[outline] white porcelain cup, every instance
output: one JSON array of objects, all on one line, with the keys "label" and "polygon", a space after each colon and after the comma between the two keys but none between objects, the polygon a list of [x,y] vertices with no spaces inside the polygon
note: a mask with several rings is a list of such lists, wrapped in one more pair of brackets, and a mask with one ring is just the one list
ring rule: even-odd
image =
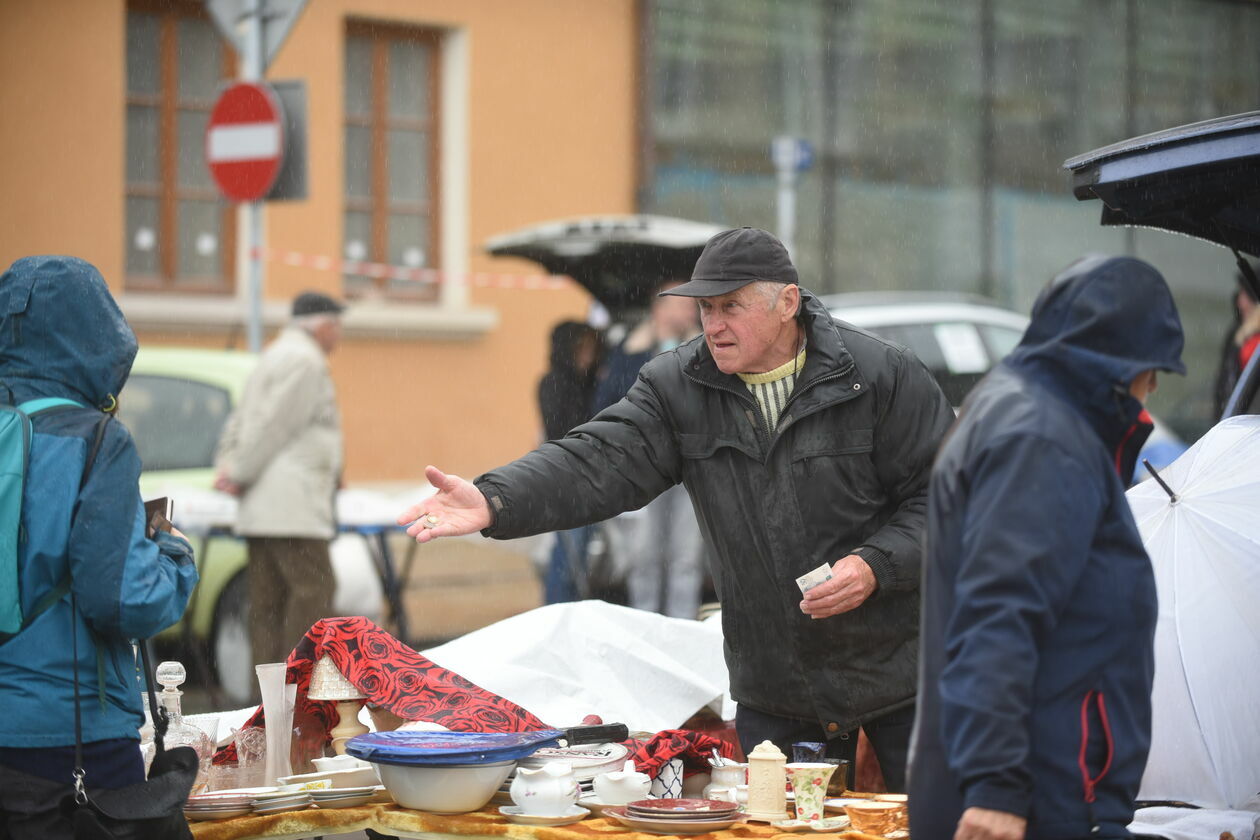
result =
[{"label": "white porcelain cup", "polygon": [[651,780],[648,775],[637,772],[633,761],[627,761],[621,770],[598,775],[593,778],[593,790],[604,805],[622,805],[647,798],[650,790]]},{"label": "white porcelain cup", "polygon": [[510,789],[511,798],[524,814],[536,816],[560,816],[569,812],[579,798],[580,790],[571,765],[564,762],[549,762],[536,769],[518,768]]}]

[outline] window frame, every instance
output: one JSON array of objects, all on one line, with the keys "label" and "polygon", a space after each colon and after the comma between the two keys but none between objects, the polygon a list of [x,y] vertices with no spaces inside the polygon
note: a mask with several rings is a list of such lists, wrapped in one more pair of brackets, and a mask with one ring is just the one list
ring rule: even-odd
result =
[{"label": "window frame", "polygon": [[[126,265],[126,256],[130,243],[124,240],[125,289],[130,292],[146,292],[233,295],[236,290],[236,206],[222,197],[217,190],[185,189],[178,182],[178,118],[181,111],[211,111],[214,100],[181,100],[178,88],[178,27],[181,19],[193,18],[211,23],[203,6],[190,0],[128,0],[125,13],[154,15],[158,18],[159,92],[155,95],[137,95],[125,89],[124,112],[133,105],[158,109],[158,187],[129,182],[124,172],[124,237],[128,236],[126,204],[129,198],[158,199],[157,275],[133,273]],[[219,249],[222,256],[222,268],[218,277],[179,278],[179,202],[183,200],[208,201],[212,199],[221,203]],[[228,81],[236,76],[237,57],[233,46],[210,24],[221,45],[222,77]]]},{"label": "window frame", "polygon": [[[127,422],[130,416],[127,409],[127,389],[138,385],[143,388],[147,385],[151,392],[165,397],[172,386],[193,386],[221,396],[227,409],[220,417],[216,417],[217,429],[213,437],[206,440],[220,440],[235,407],[230,389],[220,384],[203,381],[186,375],[154,372],[136,372],[131,375],[119,398],[120,410],[119,419],[131,430]],[[142,472],[167,472],[201,470],[213,470],[215,446],[211,445],[209,455],[209,463],[185,464],[174,464],[160,463],[155,466],[142,460]],[[148,448],[146,435],[135,436],[138,454],[144,455]]]},{"label": "window frame", "polygon": [[[438,29],[350,18],[345,25],[343,48],[355,37],[366,38],[371,42],[371,100],[368,118],[352,116],[342,98],[342,165],[344,171],[348,150],[345,144],[347,129],[352,126],[370,129],[370,199],[351,197],[344,182],[342,187],[341,204],[342,231],[340,249],[346,263],[368,263],[392,265],[389,259],[388,225],[391,213],[420,216],[427,220],[428,238],[425,263],[416,270],[440,271],[442,263],[442,208],[441,171],[443,114],[442,87],[444,32]],[[412,42],[428,46],[427,113],[418,120],[401,120],[389,116],[390,46],[397,42]],[[393,127],[425,132],[428,145],[427,176],[428,200],[420,203],[391,202],[389,192],[389,158],[388,133]],[[401,289],[391,284],[391,277],[342,270],[343,293],[348,298],[382,297],[438,304],[442,297],[439,284],[419,284]],[[344,257],[346,240],[345,219],[352,212],[369,214],[371,235],[367,255],[358,261]],[[365,290],[351,289],[349,278],[363,278],[371,281],[371,286]],[[341,64],[343,88],[347,90],[345,64]]]}]

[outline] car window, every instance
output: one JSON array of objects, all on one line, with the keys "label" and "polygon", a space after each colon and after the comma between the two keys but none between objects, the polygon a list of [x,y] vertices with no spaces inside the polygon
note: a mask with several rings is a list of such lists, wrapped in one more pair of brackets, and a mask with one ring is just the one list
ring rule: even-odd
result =
[{"label": "car window", "polygon": [[1005,357],[1017,346],[1023,335],[1022,331],[1002,326],[985,324],[978,326],[992,357],[996,361]]},{"label": "car window", "polygon": [[972,324],[963,322],[940,324],[908,324],[868,327],[871,331],[887,339],[906,346],[919,357],[932,373],[952,405],[959,406],[967,394],[991,367],[991,358]]},{"label": "car window", "polygon": [[205,468],[212,466],[219,437],[231,409],[229,393],[222,388],[168,376],[132,375],[119,399],[119,418],[129,429],[136,443],[144,470],[159,470]]}]

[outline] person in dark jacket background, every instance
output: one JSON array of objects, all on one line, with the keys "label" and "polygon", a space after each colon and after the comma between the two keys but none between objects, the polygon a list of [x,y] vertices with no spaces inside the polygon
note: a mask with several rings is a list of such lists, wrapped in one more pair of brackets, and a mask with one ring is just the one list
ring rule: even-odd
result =
[{"label": "person in dark jacket background", "polygon": [[[699,611],[704,583],[704,544],[692,503],[684,488],[675,484],[640,510],[618,517],[607,524],[607,533],[618,539],[628,567],[626,587],[630,606],[678,618],[695,619]],[[681,284],[674,280],[658,287],[647,317],[629,332],[625,339],[609,351],[595,394],[594,406],[597,413],[621,400],[633,385],[642,367],[659,353],[673,349],[700,333],[696,303],[688,297],[658,294]]]},{"label": "person in dark jacket background", "polygon": [[970,394],[932,469],[924,566],[920,695],[910,770],[911,834],[918,840],[1016,840],[1027,838],[1126,837],[1150,741],[1150,698],[1157,605],[1153,572],[1125,498],[1139,449],[1152,428],[1142,402],[1156,386],[1156,371],[1182,372],[1183,331],[1170,290],[1156,269],[1137,259],[1093,257],[1072,264],[1041,293],[1022,341]]},{"label": "person in dark jacket background", "polygon": [[[1237,287],[1231,298],[1233,317],[1222,343],[1218,370],[1214,388],[1213,423],[1221,418],[1243,370],[1260,343],[1260,306],[1240,269],[1236,276]],[[1250,260],[1253,272],[1260,276],[1260,260]]]},{"label": "person in dark jacket background", "polygon": [[552,329],[548,370],[539,382],[538,399],[546,440],[561,439],[572,429],[590,419],[592,415],[599,350],[599,333],[588,324],[575,321],[563,321]]},{"label": "person in dark jacket background", "polygon": [[[706,244],[689,282],[668,292],[697,298],[704,334],[647,362],[626,397],[567,435],[477,479],[475,484],[430,466],[425,475],[438,492],[398,517],[418,541],[479,531],[498,539],[578,526],[640,507],[680,481],[690,494],[713,565],[740,739],[746,751],[769,739],[789,753],[794,741],[827,741],[830,757],[853,758],[859,727],[869,735],[890,788],[902,786],[916,690],[921,539],[931,458],[955,414],[928,369],[909,351],[833,318],[819,299],[799,287],[797,273],[783,244],[766,231],[744,228],[719,233]],[[795,579],[822,565],[833,577],[803,595]]]},{"label": "person in dark jacket background", "polygon": [[[552,329],[548,371],[539,382],[538,399],[546,440],[561,439],[572,429],[588,421],[592,417],[599,349],[599,334],[593,327],[577,321],[563,321]],[[590,526],[585,526],[558,531],[544,578],[544,602],[550,604],[579,600],[583,591],[582,580],[585,570],[585,557],[590,537]]]},{"label": "person in dark jacket background", "polygon": [[[88,790],[125,787],[145,780],[138,730],[143,722],[137,664],[131,640],[147,639],[179,620],[198,579],[192,548],[178,531],[149,536],[138,486],[141,464],[134,442],[123,424],[101,414],[114,409],[137,351],[137,341],[96,268],[74,257],[47,256],[18,259],[0,280],[0,396],[16,405],[32,400],[54,398],[75,401],[35,414],[21,515],[23,536],[17,555],[22,610],[30,624],[0,646],[0,837],[16,840],[50,840],[71,837],[70,817],[58,806],[71,791],[75,754],[74,647],[81,689],[83,781]],[[102,433],[91,471],[81,482],[98,427]],[[52,592],[54,598],[45,612],[34,613]]]}]

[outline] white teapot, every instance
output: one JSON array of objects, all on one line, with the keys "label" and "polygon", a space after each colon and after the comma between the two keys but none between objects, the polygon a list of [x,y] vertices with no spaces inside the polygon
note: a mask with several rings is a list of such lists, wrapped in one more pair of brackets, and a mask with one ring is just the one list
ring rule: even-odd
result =
[{"label": "white teapot", "polygon": [[518,767],[510,789],[511,798],[524,814],[539,816],[558,816],[566,814],[575,805],[580,793],[579,786],[570,764],[563,762],[549,762],[536,769]]},{"label": "white teapot", "polygon": [[603,805],[622,805],[647,798],[652,779],[646,774],[637,772],[633,760],[627,760],[621,770],[595,776],[593,780],[594,791]]}]

